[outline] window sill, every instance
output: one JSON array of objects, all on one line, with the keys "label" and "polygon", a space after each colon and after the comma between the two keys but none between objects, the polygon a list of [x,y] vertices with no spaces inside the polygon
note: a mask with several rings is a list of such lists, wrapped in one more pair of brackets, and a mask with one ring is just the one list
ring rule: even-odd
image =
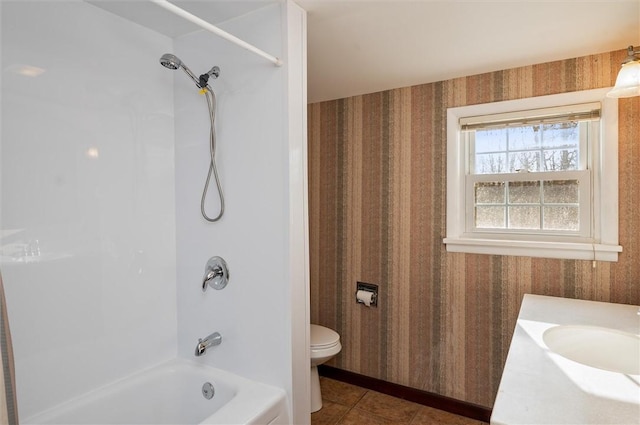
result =
[{"label": "window sill", "polygon": [[521,256],[564,259],[591,260],[614,262],[618,262],[618,253],[623,251],[620,245],[609,245],[585,243],[559,242],[525,241],[491,239],[453,238],[448,237],[443,240],[448,252],[458,252],[479,254],[500,255]]}]

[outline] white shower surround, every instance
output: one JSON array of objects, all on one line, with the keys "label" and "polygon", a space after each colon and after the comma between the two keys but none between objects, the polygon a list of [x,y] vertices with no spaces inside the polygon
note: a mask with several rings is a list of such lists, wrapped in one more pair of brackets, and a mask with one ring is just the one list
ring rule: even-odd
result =
[{"label": "white shower surround", "polygon": [[[283,4],[273,4],[218,26],[275,56],[286,58],[284,67],[277,67],[260,57],[210,33],[200,31],[175,39],[174,52],[196,73],[203,72],[215,65],[220,67],[220,77],[210,83],[217,96],[217,142],[216,156],[226,203],[225,216],[214,224],[208,223],[200,216],[200,199],[208,165],[208,118],[205,99],[196,90],[191,80],[180,72],[175,73],[176,177],[178,316],[178,355],[191,356],[198,338],[217,330],[224,336],[224,342],[203,360],[223,369],[289,389],[294,378],[293,326],[308,326],[308,319],[293,311],[296,305],[304,306],[308,301],[308,292],[296,295],[296,289],[308,287],[305,267],[294,272],[289,269],[306,263],[304,221],[300,220],[304,204],[306,155],[306,128],[301,121],[296,135],[292,133],[290,111],[302,111],[295,119],[303,121],[307,102],[301,89],[291,90],[288,81],[301,72],[292,67],[303,60],[284,50],[293,42],[287,42],[287,15],[283,13]],[[230,282],[223,291],[182,290],[183,286],[199,287],[206,262],[212,256],[222,256],[230,269]],[[217,214],[219,204],[215,188],[211,186],[206,206],[209,217]],[[299,19],[305,13],[294,5],[288,5],[297,9],[288,11]],[[294,192],[295,182],[302,183],[303,191]],[[298,34],[298,45],[304,45]]]},{"label": "white shower surround", "polygon": [[[2,2],[2,108],[1,173],[2,193],[0,254],[16,360],[19,413],[25,419],[95,388],[177,356],[191,358],[198,338],[219,330],[225,341],[197,361],[285,389],[294,423],[308,422],[308,293],[306,223],[306,142],[304,70],[304,12],[292,2],[278,2],[218,25],[226,30],[286,60],[281,69],[208,33],[197,32],[174,40],[81,1],[57,2]],[[172,72],[158,65],[158,57],[172,51],[197,73],[220,65],[222,76],[212,84],[218,96],[218,164],[228,208],[221,222],[208,224],[199,216],[199,199],[207,169],[207,119],[205,101],[182,71]],[[232,277],[226,290],[201,292],[200,284],[206,260],[215,254],[227,259]],[[42,253],[38,258],[21,258],[20,246],[37,239]],[[22,65],[36,66],[46,71],[36,78],[20,75]]]},{"label": "white shower surround", "polygon": [[[282,425],[289,423],[284,390],[239,377],[231,373],[189,360],[178,358],[129,376],[124,379],[87,393],[60,406],[29,419],[28,424],[46,424],[83,425],[92,424],[114,425],[153,424],[157,425],[196,424],[227,425],[231,424]],[[213,397],[207,400],[202,389],[205,383],[211,384]]]}]

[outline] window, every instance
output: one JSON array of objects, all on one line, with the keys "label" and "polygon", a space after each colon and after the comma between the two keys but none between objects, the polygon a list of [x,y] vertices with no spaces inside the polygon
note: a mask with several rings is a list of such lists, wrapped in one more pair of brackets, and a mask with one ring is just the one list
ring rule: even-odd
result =
[{"label": "window", "polygon": [[448,109],[447,236],[444,241],[449,251],[495,254],[616,261],[619,251],[617,231],[617,101],[605,98],[606,89]]},{"label": "window", "polygon": [[582,237],[589,241],[591,237],[591,185],[593,164],[591,164],[590,147],[598,146],[600,103],[591,103],[563,108],[542,109],[518,112],[519,116],[505,121],[503,114],[460,119],[461,134],[467,159],[465,180],[466,204],[466,232],[498,233],[509,234],[524,232],[537,235],[568,235]]}]

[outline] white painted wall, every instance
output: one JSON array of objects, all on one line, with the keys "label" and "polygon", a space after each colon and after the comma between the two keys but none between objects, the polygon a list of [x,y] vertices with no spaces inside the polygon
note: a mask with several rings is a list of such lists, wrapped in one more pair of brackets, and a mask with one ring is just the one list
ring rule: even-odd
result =
[{"label": "white painted wall", "polygon": [[[20,418],[25,419],[66,399],[150,365],[176,356],[174,165],[172,75],[157,64],[160,53],[171,50],[172,40],[83,2],[2,2],[2,97],[0,265],[5,286],[14,346]],[[45,71],[35,78],[19,74],[27,65]],[[41,256],[25,254],[37,239]]]}]

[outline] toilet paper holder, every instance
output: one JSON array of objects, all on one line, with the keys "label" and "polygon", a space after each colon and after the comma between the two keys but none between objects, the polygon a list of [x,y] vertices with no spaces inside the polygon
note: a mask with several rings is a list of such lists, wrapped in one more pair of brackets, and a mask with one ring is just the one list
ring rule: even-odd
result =
[{"label": "toilet paper holder", "polygon": [[365,304],[364,301],[358,298],[358,291],[364,291],[372,293],[370,307],[377,307],[378,293],[378,285],[361,282],[357,282],[355,296],[357,303],[361,304]]}]

